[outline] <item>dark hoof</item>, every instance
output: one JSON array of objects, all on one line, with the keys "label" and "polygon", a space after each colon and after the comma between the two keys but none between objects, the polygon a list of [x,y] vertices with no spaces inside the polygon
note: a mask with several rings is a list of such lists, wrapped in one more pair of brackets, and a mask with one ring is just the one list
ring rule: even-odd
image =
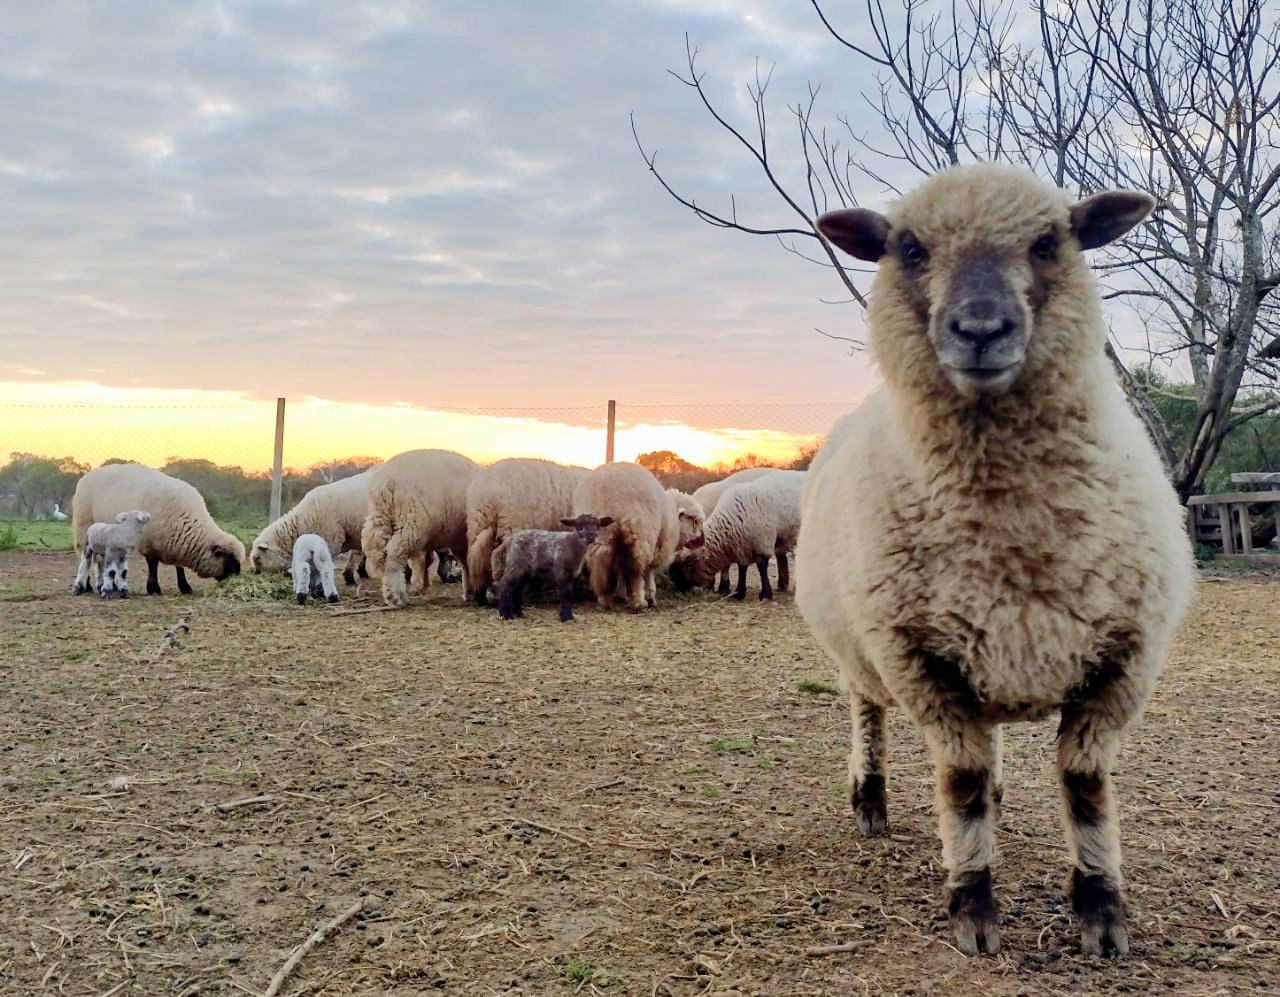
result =
[{"label": "dark hoof", "polygon": [[162,595],[161,590],[158,584],[147,583],[146,592],[147,596],[156,595]]},{"label": "dark hoof", "polygon": [[123,589],[119,591],[119,597],[122,599],[127,599],[129,596],[128,590]]},{"label": "dark hoof", "polygon": [[475,604],[480,607],[484,607],[488,605],[487,595],[483,592],[474,593],[473,600]]},{"label": "dark hoof", "polygon": [[884,777],[878,774],[870,774],[864,780],[855,784],[851,792],[851,805],[856,817],[859,830],[864,836],[877,836],[885,832],[887,825],[887,798]]},{"label": "dark hoof", "polygon": [[304,593],[297,593],[296,598],[297,604],[301,606],[306,604],[307,599],[307,595]]},{"label": "dark hoof", "polygon": [[1129,952],[1126,909],[1123,897],[1118,887],[1103,874],[1087,874],[1076,868],[1072,874],[1071,891],[1073,906],[1081,921],[1081,941],[1084,954],[1098,956],[1111,955],[1126,957]]},{"label": "dark hoof", "polygon": [[759,599],[761,602],[768,601],[772,601],[773,597],[773,592],[768,592],[762,591],[760,594]]},{"label": "dark hoof", "polygon": [[344,572],[343,576],[344,582],[347,586],[354,586],[356,583],[355,579],[354,574]]},{"label": "dark hoof", "polygon": [[331,604],[336,604],[339,600],[339,596],[335,593],[327,596],[327,602]]},{"label": "dark hoof", "polygon": [[560,611],[559,617],[561,622],[574,622],[575,617],[571,609],[564,609]]},{"label": "dark hoof", "polygon": [[732,594],[732,598],[738,601],[743,601],[745,598],[745,592],[736,592],[736,591]]},{"label": "dark hoof", "polygon": [[1000,944],[997,923],[997,909],[994,900],[990,870],[984,869],[978,872],[961,873],[956,883],[951,886],[948,910],[951,925],[959,949],[966,955],[989,954],[993,955],[999,952]]},{"label": "dark hoof", "polygon": [[81,595],[87,593],[87,588],[84,584],[76,583],[73,586],[72,595]]}]

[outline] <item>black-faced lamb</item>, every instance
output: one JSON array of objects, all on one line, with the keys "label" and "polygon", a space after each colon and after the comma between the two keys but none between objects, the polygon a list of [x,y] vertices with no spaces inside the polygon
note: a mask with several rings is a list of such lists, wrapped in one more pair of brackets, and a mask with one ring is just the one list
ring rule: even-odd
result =
[{"label": "black-faced lamb", "polygon": [[294,542],[291,555],[291,573],[296,600],[299,605],[305,605],[309,594],[318,599],[322,597],[332,604],[339,601],[332,555],[323,537],[312,533],[303,533]]},{"label": "black-faced lamb", "polygon": [[820,643],[839,666],[852,713],[851,800],[862,833],[879,833],[886,827],[885,707],[900,706],[921,731],[933,760],[950,923],[963,953],[994,952],[1000,947],[992,882],[999,773],[999,724],[1059,714],[1057,761],[1064,823],[1072,866],[1070,891],[1086,954],[1125,953],[1129,947],[1112,767],[1124,730],[1137,718],[1155,685],[1192,590],[1193,564],[1181,508],[1141,424],[1128,408],[1107,361],[1099,295],[1083,251],[1109,243],[1143,220],[1155,202],[1144,193],[1104,192],[1077,201],[1021,170],[981,163],[941,171],[882,214],[858,208],[823,215],[817,225],[828,240],[859,259],[880,263],[868,300],[869,343],[885,387],[832,430],[808,471],[797,557],[798,604]]},{"label": "black-faced lamb", "polygon": [[559,613],[562,623],[574,620],[572,607],[574,584],[583,568],[589,546],[596,541],[599,531],[613,523],[612,517],[581,514],[572,518],[563,517],[560,521],[569,531],[519,530],[511,534],[501,546],[503,550],[502,577],[499,596],[499,612],[502,618],[508,620],[523,616],[522,602],[524,589],[537,574],[550,575],[558,588],[560,603]]},{"label": "black-faced lamb", "polygon": [[73,594],[83,594],[93,587],[91,573],[96,561],[97,590],[103,599],[117,594],[120,598],[128,598],[128,553],[137,547],[143,528],[151,519],[150,513],[143,510],[129,510],[117,514],[111,523],[92,523],[87,529],[78,570],[73,586]]},{"label": "black-faced lamb", "polygon": [[90,523],[112,521],[119,512],[145,508],[152,516],[143,529],[136,548],[148,564],[147,595],[160,594],[158,567],[161,562],[174,565],[179,590],[183,595],[193,592],[183,569],[190,568],[202,577],[222,580],[239,573],[245,554],[243,542],[215,524],[199,492],[186,482],[139,464],[109,464],[90,471],[78,481],[72,501],[72,523],[77,549],[82,549]]}]

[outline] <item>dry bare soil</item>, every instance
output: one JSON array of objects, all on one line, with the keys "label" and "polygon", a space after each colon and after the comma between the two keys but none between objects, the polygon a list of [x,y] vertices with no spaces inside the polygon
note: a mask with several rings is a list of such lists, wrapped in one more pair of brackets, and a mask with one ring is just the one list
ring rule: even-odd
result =
[{"label": "dry bare soil", "polygon": [[948,944],[928,769],[917,737],[895,717],[888,837],[860,839],[843,793],[847,718],[830,673],[787,596],[774,605],[667,596],[659,610],[637,617],[582,608],[577,624],[561,626],[548,606],[513,624],[460,603],[457,586],[438,588],[403,611],[348,615],[261,597],[242,585],[115,603],[68,595],[73,555],[0,552],[0,777],[0,988],[4,993],[119,994],[263,993],[292,951],[317,927],[360,903],[359,913],[301,957],[282,993],[922,994],[1129,993],[1237,994],[1280,987],[1280,598],[1276,581],[1206,581],[1145,723],[1128,737],[1118,771],[1135,948],[1123,964],[1083,958],[1063,890],[1066,870],[1052,771],[1052,723],[1009,730],[998,880],[1004,948],[998,958],[964,959]]}]

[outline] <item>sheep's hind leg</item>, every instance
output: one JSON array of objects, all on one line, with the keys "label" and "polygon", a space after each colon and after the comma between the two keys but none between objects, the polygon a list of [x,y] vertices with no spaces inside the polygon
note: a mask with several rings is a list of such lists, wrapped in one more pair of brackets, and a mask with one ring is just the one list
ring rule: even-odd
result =
[{"label": "sheep's hind leg", "polygon": [[729,595],[731,588],[730,583],[729,568],[727,567],[720,574],[720,578],[716,590],[719,595],[725,596]]},{"label": "sheep's hind leg", "polygon": [[73,585],[73,594],[78,595],[87,593],[90,588],[90,570],[93,557],[92,549],[86,544],[84,548]]},{"label": "sheep's hind leg", "polygon": [[175,571],[179,592],[184,595],[188,595],[192,594],[193,590],[187,579],[183,567],[179,566],[175,566]]},{"label": "sheep's hind leg", "polygon": [[[772,600],[773,596],[773,591],[770,582],[768,571],[769,557],[764,555],[760,555],[755,558],[755,562],[761,581],[760,601]],[[744,569],[743,576],[746,573]]]},{"label": "sheep's hind leg", "polygon": [[850,695],[850,710],[852,726],[852,741],[848,770],[850,800],[861,834],[871,836],[882,834],[887,827],[887,799],[885,769],[887,743],[884,708],[853,691]]},{"label": "sheep's hind leg", "polygon": [[778,591],[785,592],[789,590],[790,582],[790,577],[788,557],[788,553],[784,546],[780,545],[774,549],[777,562],[777,587]]},{"label": "sheep's hind leg", "polygon": [[148,596],[153,595],[160,595],[161,591],[158,579],[159,558],[156,556],[147,556],[146,559],[148,570],[148,576],[146,586],[146,593]]},{"label": "sheep's hind leg", "polygon": [[738,601],[745,601],[746,593],[747,569],[747,564],[738,564],[738,579],[736,588],[733,593],[733,598]]},{"label": "sheep's hind leg", "polygon": [[1111,770],[1126,722],[1139,710],[1149,694],[1152,681],[1143,679],[1158,672],[1154,666],[1139,672],[1136,678],[1112,665],[1098,671],[1085,695],[1063,706],[1058,738],[1057,758],[1063,802],[1063,818],[1069,852],[1073,865],[1070,893],[1074,909],[1081,922],[1082,949],[1086,955],[1127,954],[1129,949],[1126,906],[1123,894],[1119,832]]}]

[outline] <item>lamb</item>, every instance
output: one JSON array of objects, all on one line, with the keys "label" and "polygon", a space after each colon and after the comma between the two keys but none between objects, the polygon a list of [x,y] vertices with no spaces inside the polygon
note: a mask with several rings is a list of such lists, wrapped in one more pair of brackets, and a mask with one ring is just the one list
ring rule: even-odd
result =
[{"label": "lamb", "polygon": [[939,172],[882,214],[859,208],[828,213],[817,222],[827,240],[859,259],[879,262],[868,309],[869,344],[885,380],[883,389],[839,423],[818,452],[806,482],[797,558],[798,604],[818,640],[839,667],[852,714],[851,801],[863,834],[881,833],[886,825],[884,708],[899,705],[922,732],[933,760],[951,927],[963,953],[996,952],[999,942],[991,869],[995,856],[995,806],[1000,796],[999,724],[1061,713],[1057,749],[1063,821],[1073,867],[1070,890],[1086,954],[1126,953],[1129,947],[1112,768],[1123,732],[1138,717],[1153,690],[1192,590],[1193,562],[1179,504],[1148,438],[1116,386],[1107,358],[1099,295],[1082,252],[1109,243],[1143,220],[1155,202],[1145,193],[1106,191],[1076,202],[1021,170],[981,163]]},{"label": "lamb", "polygon": [[498,461],[478,471],[468,487],[466,497],[468,598],[480,606],[486,605],[488,589],[496,584],[490,567],[493,550],[509,534],[522,529],[555,530],[563,519],[572,513],[574,488],[587,473],[585,468],[563,466],[547,460],[522,458],[513,458]]},{"label": "lamb", "polygon": [[90,471],[79,479],[72,501],[72,524],[77,550],[83,550],[89,525],[95,522],[110,522],[122,511],[145,508],[152,517],[143,527],[136,549],[148,562],[147,595],[159,595],[158,567],[161,562],[175,566],[178,589],[183,595],[193,592],[183,569],[190,568],[201,576],[221,581],[239,572],[246,553],[242,541],[218,527],[209,514],[202,496],[191,484],[139,464],[109,464]]},{"label": "lamb", "polygon": [[708,585],[720,571],[727,577],[729,565],[739,565],[738,584],[733,598],[745,599],[747,566],[754,563],[760,573],[762,601],[774,598],[768,574],[770,556],[778,557],[778,589],[785,592],[789,586],[788,552],[794,548],[800,528],[801,491],[805,477],[805,471],[775,470],[765,476],[731,487],[725,491],[703,527],[704,543],[678,555],[670,570],[676,590],[685,591],[697,584]]},{"label": "lamb", "polygon": [[330,550],[323,537],[313,533],[304,533],[295,540],[292,551],[291,572],[295,594],[298,605],[305,605],[308,594],[318,598],[322,596],[330,603],[338,603],[339,597],[334,577],[334,564]]},{"label": "lamb", "polygon": [[[445,547],[456,553],[466,550],[466,489],[479,467],[463,455],[443,450],[413,450],[397,455],[369,472],[369,512],[362,529],[361,544],[370,571],[381,575],[383,598],[389,606],[404,607],[409,599],[403,570],[410,562],[424,558],[427,552]],[[464,590],[467,582],[466,564],[462,566]]]},{"label": "lamb", "polygon": [[142,510],[130,510],[117,514],[111,523],[92,523],[87,530],[80,563],[73,586],[73,594],[82,594],[90,590],[89,573],[96,559],[98,590],[103,599],[117,593],[120,598],[128,598],[127,576],[129,552],[138,545],[142,529],[151,517],[149,512]]},{"label": "lamb", "polygon": [[550,574],[558,587],[560,600],[559,616],[562,623],[574,620],[572,605],[574,584],[583,567],[589,546],[597,540],[599,531],[614,522],[611,517],[582,514],[575,517],[565,517],[560,520],[562,525],[570,527],[570,531],[519,530],[511,534],[501,546],[503,550],[503,579],[500,590],[499,612],[502,619],[509,620],[523,616],[522,601],[524,588],[535,574]]},{"label": "lamb", "polygon": [[[702,507],[706,516],[712,515],[720,498],[726,490],[737,484],[744,484],[764,476],[778,468],[757,466],[738,470],[719,480],[711,482],[696,489],[692,496]],[[707,588],[715,587],[723,596],[730,592],[730,578],[727,568],[721,575],[717,586],[714,578],[704,583]],[[739,581],[740,587],[745,585],[745,567],[739,566]]]},{"label": "lamb", "polygon": [[291,565],[292,552],[299,536],[308,533],[319,535],[334,556],[350,551],[357,556],[349,559],[343,574],[348,585],[355,584],[355,571],[361,567],[361,531],[368,514],[368,490],[370,470],[316,487],[307,493],[294,507],[267,526],[253,542],[250,555],[251,568],[255,572],[282,571]]},{"label": "lamb", "polygon": [[676,503],[648,470],[635,463],[617,462],[599,466],[583,477],[574,492],[573,514],[606,512],[613,520],[588,550],[587,561],[591,587],[602,607],[612,609],[618,586],[623,588],[629,608],[636,612],[656,604],[656,573],[666,569],[673,559],[679,537],[679,520]]}]

